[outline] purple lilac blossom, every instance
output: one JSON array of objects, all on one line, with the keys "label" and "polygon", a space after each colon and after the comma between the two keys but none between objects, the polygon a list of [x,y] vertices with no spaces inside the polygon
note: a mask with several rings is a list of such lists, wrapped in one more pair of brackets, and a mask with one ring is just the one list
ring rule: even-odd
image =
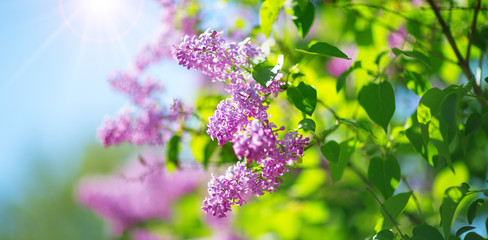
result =
[{"label": "purple lilac blossom", "polygon": [[231,205],[243,205],[250,194],[259,196],[264,194],[264,191],[277,191],[282,179],[278,179],[289,169],[285,165],[292,165],[299,157],[303,156],[304,145],[308,145],[309,138],[304,139],[297,133],[292,132],[285,135],[285,140],[281,141],[277,141],[279,145],[272,149],[266,149],[267,153],[261,153],[262,159],[256,160],[261,167],[260,171],[254,172],[252,168],[248,168],[245,161],[239,161],[236,165],[229,167],[225,175],[215,178],[214,175],[208,185],[208,190],[209,196],[204,200],[202,209],[205,213],[220,217],[226,217],[227,212],[231,211]]},{"label": "purple lilac blossom", "polygon": [[342,73],[349,69],[352,64],[354,59],[356,58],[357,48],[354,46],[347,46],[349,47],[345,47],[342,49],[345,53],[345,54],[351,58],[350,60],[346,59],[338,58],[333,58],[329,61],[327,62],[326,66],[327,70],[331,75],[335,77],[339,77]]},{"label": "purple lilac blossom", "polygon": [[390,49],[397,48],[402,48],[402,47],[405,42],[406,37],[407,39],[407,33],[404,27],[400,27],[397,32],[393,32],[388,35],[388,43],[390,47]]},{"label": "purple lilac blossom", "polygon": [[152,219],[168,220],[171,216],[171,206],[172,202],[188,192],[193,190],[199,182],[206,178],[202,170],[188,169],[181,169],[169,174],[163,166],[165,165],[157,155],[146,154],[141,157],[144,161],[144,164],[136,158],[121,174],[87,178],[82,180],[78,188],[78,200],[84,205],[91,208],[110,223],[112,234],[117,236],[135,224]]}]

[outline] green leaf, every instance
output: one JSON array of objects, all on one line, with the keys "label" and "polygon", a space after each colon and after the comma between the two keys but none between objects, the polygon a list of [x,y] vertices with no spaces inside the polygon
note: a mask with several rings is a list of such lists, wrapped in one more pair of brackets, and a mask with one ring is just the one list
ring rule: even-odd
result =
[{"label": "green leaf", "polygon": [[392,51],[395,55],[403,55],[408,57],[413,58],[418,61],[430,68],[431,68],[430,59],[422,53],[417,51],[403,51],[397,48],[393,48]]},{"label": "green leaf", "polygon": [[473,112],[469,117],[466,123],[465,128],[465,134],[466,136],[476,131],[481,125],[482,119],[481,114],[477,112]]},{"label": "green leaf", "polygon": [[233,144],[229,142],[226,142],[221,148],[220,154],[219,154],[221,162],[224,163],[235,163],[239,160],[238,159],[233,149]]},{"label": "green leaf", "polygon": [[315,132],[316,127],[316,123],[311,119],[306,118],[302,120],[301,120],[298,125],[298,129],[311,130],[313,132]]},{"label": "green leaf", "polygon": [[336,182],[340,180],[346,167],[351,155],[354,151],[355,147],[355,140],[351,139],[344,141],[339,144],[340,148],[339,153],[339,157],[337,162],[330,161],[329,164],[330,169],[332,178],[334,182]]},{"label": "green leaf", "polygon": [[181,137],[180,135],[173,135],[169,141],[168,143],[167,154],[168,162],[170,162],[177,166],[179,165],[179,154],[180,146],[179,148]]},{"label": "green leaf", "polygon": [[484,238],[478,234],[474,232],[470,232],[465,236],[464,240],[485,240],[485,238]]},{"label": "green leaf", "polygon": [[419,96],[421,96],[430,89],[431,89],[431,85],[430,84],[423,75],[417,73],[412,71],[405,70],[404,73],[404,78],[407,84],[407,87]]},{"label": "green leaf", "polygon": [[209,162],[218,145],[219,144],[215,141],[208,141],[204,149],[204,153],[203,164],[205,169],[207,169]]},{"label": "green leaf", "polygon": [[354,120],[340,118],[340,119],[337,120],[342,123],[345,123],[356,128],[364,131],[368,133],[372,136],[374,136],[372,131],[369,125],[368,126],[369,121],[368,120],[362,121],[352,121]]},{"label": "green leaf", "polygon": [[346,82],[347,75],[348,77],[352,71],[358,68],[361,68],[361,63],[362,62],[358,61],[347,70],[342,73],[339,77],[337,81],[336,88],[336,92],[338,92],[345,86]]},{"label": "green leaf", "polygon": [[[387,210],[391,217],[395,220],[402,213],[406,206],[412,194],[412,192],[406,192],[404,193],[400,193],[386,200],[383,205]],[[381,212],[385,220],[384,223],[383,228],[388,228],[386,229],[393,227],[393,224],[388,216],[382,208],[381,207]]]},{"label": "green leaf", "polygon": [[265,88],[267,88],[272,82],[281,69],[283,65],[283,55],[279,55],[278,60],[276,65],[272,65],[270,62],[266,61],[258,64],[253,67],[252,71],[252,77],[260,84]]},{"label": "green leaf", "polygon": [[437,114],[439,111],[440,106],[445,95],[440,89],[436,88],[431,88],[433,89],[428,90],[422,97],[419,103],[419,106],[417,110],[417,119],[420,124],[428,124],[433,116]]},{"label": "green leaf", "polygon": [[467,217],[469,225],[470,223],[471,225],[476,215],[476,213],[478,206],[485,202],[484,201],[483,199],[477,199],[472,203],[468,209]]},{"label": "green leaf", "polygon": [[284,2],[284,0],[265,0],[262,5],[260,11],[259,16],[260,14],[260,24],[261,30],[266,36],[268,38],[271,32],[273,23],[274,23],[278,16],[281,8]]},{"label": "green leaf", "polygon": [[297,4],[293,7],[293,11],[294,17],[293,22],[297,28],[299,34],[302,39],[306,36],[310,29],[314,21],[315,15],[315,8],[313,4],[309,2],[307,2],[304,8],[303,8],[299,6],[301,5]]},{"label": "green leaf", "polygon": [[371,182],[382,194],[385,200],[392,196],[398,185],[401,175],[400,167],[397,160],[392,155],[384,160],[378,157],[373,157],[370,162],[368,170],[368,178]]},{"label": "green leaf", "polygon": [[479,31],[475,29],[475,30],[473,33],[473,44],[479,48],[483,51],[484,51],[488,50],[488,27],[484,27],[483,29],[479,30]]},{"label": "green leaf", "polygon": [[334,57],[346,59],[350,60],[350,58],[344,53],[336,47],[324,42],[315,42],[317,43],[313,43],[307,50],[298,49],[294,49],[297,51],[306,54],[310,55],[314,55],[328,57]]},{"label": "green leaf", "polygon": [[317,92],[314,87],[301,81],[297,87],[289,87],[287,90],[287,96],[291,98],[293,102],[297,109],[310,116],[312,115],[315,109],[317,101]]},{"label": "green leaf", "polygon": [[414,147],[417,152],[426,160],[428,160],[428,148],[427,143],[425,143],[421,134],[415,127],[411,127],[405,131],[405,134]]},{"label": "green leaf", "polygon": [[388,230],[383,230],[379,232],[373,237],[373,240],[392,240],[394,239],[394,235],[392,231]]},{"label": "green leaf", "polygon": [[445,191],[442,203],[440,207],[441,225],[445,236],[449,236],[451,228],[453,218],[457,207],[461,201],[466,195],[469,189],[465,184],[455,187],[450,187]]},{"label": "green leaf", "polygon": [[364,28],[360,29],[357,29],[356,27],[355,35],[355,39],[356,43],[360,46],[367,46],[372,45],[373,41],[373,36],[371,24],[367,23],[369,24],[365,24]]},{"label": "green leaf", "polygon": [[334,162],[338,162],[340,153],[340,146],[336,141],[332,140],[321,146],[321,151],[327,160]]},{"label": "green leaf", "polygon": [[459,228],[456,232],[456,236],[460,237],[462,234],[475,228],[476,227],[470,226],[466,226]]},{"label": "green leaf", "polygon": [[435,228],[431,226],[427,225],[419,225],[413,229],[413,234],[412,239],[425,240],[444,240],[444,239],[440,232]]},{"label": "green leaf", "polygon": [[395,111],[395,98],[393,89],[390,83],[386,81],[384,81],[379,84],[372,83],[363,87],[359,93],[358,99],[360,104],[365,110],[371,120],[372,120],[383,128],[385,132],[387,132],[387,128],[390,121]]}]

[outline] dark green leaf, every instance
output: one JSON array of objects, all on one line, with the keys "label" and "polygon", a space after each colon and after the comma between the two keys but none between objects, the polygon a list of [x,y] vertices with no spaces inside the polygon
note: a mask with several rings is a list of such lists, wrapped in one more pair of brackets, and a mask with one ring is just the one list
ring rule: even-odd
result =
[{"label": "dark green leaf", "polygon": [[220,159],[222,163],[234,163],[238,161],[238,159],[234,152],[233,148],[233,144],[229,142],[226,142],[221,148],[220,154]]},{"label": "dark green leaf", "polygon": [[326,157],[327,160],[334,162],[338,162],[340,153],[340,146],[336,141],[332,140],[321,146],[321,150],[322,154]]},{"label": "dark green leaf", "polygon": [[276,65],[272,65],[271,63],[267,61],[257,64],[252,70],[252,75],[255,80],[265,88],[267,88],[272,82],[281,69],[283,65],[283,55],[278,56],[278,61]]},{"label": "dark green leaf", "polygon": [[260,24],[261,30],[268,38],[270,34],[273,24],[277,18],[281,8],[284,2],[284,0],[265,0],[262,5],[260,11],[259,16],[260,14]]},{"label": "dark green leaf", "polygon": [[178,161],[179,163],[179,154],[180,146],[179,148],[181,137],[180,135],[175,135],[173,136],[172,136],[168,143],[167,155],[168,161],[174,164],[176,165],[174,166],[179,166]]},{"label": "dark green leaf", "polygon": [[484,201],[483,199],[477,199],[472,203],[468,209],[467,217],[469,225],[470,223],[471,225],[476,215],[476,213],[478,206],[485,202]]},{"label": "dark green leaf", "polygon": [[481,122],[482,118],[480,113],[476,112],[473,112],[469,117],[466,123],[465,128],[465,134],[466,136],[474,132],[481,126]]},{"label": "dark green leaf", "polygon": [[[404,193],[400,193],[386,200],[383,205],[394,220],[402,213],[406,206],[412,194],[412,192],[406,192]],[[383,216],[384,220],[384,223],[383,228],[389,228],[393,227],[393,224],[388,216],[381,207],[381,212]]]},{"label": "dark green leaf", "polygon": [[345,86],[346,82],[347,75],[348,77],[352,71],[358,68],[361,68],[361,62],[358,61],[347,70],[342,73],[339,77],[337,81],[336,87],[336,91],[338,92]]},{"label": "dark green leaf", "polygon": [[316,127],[316,123],[311,119],[306,118],[306,119],[301,120],[298,125],[298,129],[311,130],[309,131],[315,132]]},{"label": "dark green leaf", "polygon": [[339,159],[338,162],[329,161],[329,165],[330,169],[332,178],[335,182],[339,181],[342,177],[345,167],[346,167],[351,155],[354,151],[355,147],[355,142],[353,139],[349,139],[340,143]]},{"label": "dark green leaf", "polygon": [[473,33],[473,44],[479,48],[483,51],[486,51],[488,48],[488,27],[484,27],[484,28],[478,31],[479,30],[475,30]]},{"label": "dark green leaf", "polygon": [[422,155],[422,157],[426,160],[428,160],[428,149],[427,145],[424,141],[421,134],[416,129],[415,127],[411,127],[405,131],[405,134],[414,147],[417,152]]},{"label": "dark green leaf", "polygon": [[405,70],[404,73],[404,77],[407,84],[407,87],[419,96],[421,96],[431,88],[430,84],[423,75],[417,73],[412,71]]},{"label": "dark green leaf", "polygon": [[373,240],[393,240],[394,238],[394,233],[389,230],[383,230],[379,232],[373,237]]},{"label": "dark green leaf", "polygon": [[475,228],[476,227],[470,226],[466,226],[459,228],[456,232],[456,236],[460,237],[462,234]]},{"label": "dark green leaf", "polygon": [[444,240],[444,239],[440,232],[435,228],[431,226],[427,225],[422,225],[415,227],[413,230],[413,237],[417,237],[414,239],[425,240]]},{"label": "dark green leaf", "polygon": [[368,23],[367,25],[366,23],[363,29],[356,29],[355,34],[355,39],[356,43],[360,46],[368,46],[372,44],[373,42],[373,37],[371,24]]},{"label": "dark green leaf", "polygon": [[313,4],[309,2],[307,3],[303,9],[299,4],[296,4],[293,8],[294,13],[294,17],[293,22],[297,28],[299,34],[302,39],[306,36],[310,29],[314,21],[315,15],[315,8]]},{"label": "dark green leaf", "polygon": [[300,49],[294,49],[297,51],[306,54],[311,55],[315,55],[329,57],[333,57],[342,58],[350,60],[350,58],[344,53],[336,47],[324,42],[317,42],[313,44],[306,50]]},{"label": "dark green leaf", "polygon": [[359,93],[358,99],[360,104],[366,111],[371,120],[372,120],[383,128],[387,133],[387,128],[389,123],[395,111],[395,98],[393,89],[390,83],[386,81],[384,81],[379,84],[372,83],[363,87]]},{"label": "dark green leaf", "polygon": [[304,113],[310,116],[312,115],[315,109],[317,101],[317,92],[314,87],[307,84],[303,82],[299,82],[301,83],[296,87],[289,87],[287,90],[287,96],[291,98],[295,106]]},{"label": "dark green leaf", "polygon": [[461,201],[466,195],[469,190],[466,185],[463,185],[455,187],[451,187],[446,190],[444,194],[443,200],[440,208],[441,222],[441,226],[444,232],[444,236],[449,236],[451,228],[452,222],[453,217],[455,213],[457,207]]},{"label": "dark green leaf", "polygon": [[397,160],[392,155],[384,160],[378,157],[375,157],[371,159],[368,170],[368,178],[377,189],[381,192],[385,199],[387,199],[393,195],[393,193],[398,185],[401,175],[400,167]]},{"label": "dark green leaf", "polygon": [[216,141],[208,141],[204,149],[204,155],[203,164],[205,168],[207,168],[210,160],[218,145]]},{"label": "dark green leaf", "polygon": [[465,236],[464,240],[485,240],[485,238],[484,238],[478,234],[474,232],[470,232]]},{"label": "dark green leaf", "polygon": [[417,51],[403,51],[397,48],[393,48],[392,51],[395,55],[403,55],[408,57],[413,58],[418,61],[430,68],[431,67],[430,63],[430,59],[422,53]]}]

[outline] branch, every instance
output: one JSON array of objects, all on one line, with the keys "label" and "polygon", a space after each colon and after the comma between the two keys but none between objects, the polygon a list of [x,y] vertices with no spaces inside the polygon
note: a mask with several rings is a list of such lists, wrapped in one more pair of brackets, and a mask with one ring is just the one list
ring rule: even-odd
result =
[{"label": "branch", "polygon": [[394,220],[390,213],[388,212],[386,208],[381,202],[378,198],[372,191],[370,188],[366,188],[367,191],[371,193],[376,200],[385,212],[388,217],[394,225],[401,237],[401,239],[404,239],[404,236],[399,228],[397,224]]},{"label": "branch", "polygon": [[467,49],[466,57],[466,61],[469,62],[471,46],[472,45],[473,37],[474,33],[476,29],[477,18],[481,5],[481,0],[477,0],[476,3],[475,7],[474,14],[471,27],[469,34],[469,39]]},{"label": "branch", "polygon": [[472,85],[475,93],[478,97],[478,101],[483,105],[486,103],[481,99],[482,93],[480,87],[476,84],[473,73],[471,71],[468,63],[462,56],[456,44],[448,26],[442,17],[440,13],[439,7],[435,4],[433,0],[426,0],[429,4],[434,12],[439,22],[446,37],[458,60],[458,64],[461,68],[468,81],[472,82]]}]

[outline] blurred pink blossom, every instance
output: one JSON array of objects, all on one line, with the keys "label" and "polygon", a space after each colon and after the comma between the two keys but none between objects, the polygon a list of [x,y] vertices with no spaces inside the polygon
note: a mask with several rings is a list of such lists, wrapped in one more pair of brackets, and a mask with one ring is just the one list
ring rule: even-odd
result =
[{"label": "blurred pink blossom", "polygon": [[405,40],[407,37],[407,33],[404,27],[400,27],[397,32],[393,32],[388,35],[388,43],[390,47],[390,49],[397,48],[401,48],[405,42]]},{"label": "blurred pink blossom", "polygon": [[115,175],[92,177],[83,179],[78,187],[77,196],[79,201],[85,206],[91,208],[110,223],[112,234],[118,236],[133,225],[151,219],[169,220],[171,216],[171,203],[186,193],[195,189],[199,182],[205,181],[206,179],[203,169],[181,169],[171,173],[167,172],[164,167],[164,164],[157,154],[145,154],[135,159],[119,174]]},{"label": "blurred pink blossom", "polygon": [[356,57],[357,52],[357,48],[354,46],[347,46],[341,49],[351,60],[344,59],[340,58],[333,58],[329,60],[326,64],[327,71],[333,76],[335,77],[339,77],[342,73],[348,69],[349,69],[353,62]]}]

